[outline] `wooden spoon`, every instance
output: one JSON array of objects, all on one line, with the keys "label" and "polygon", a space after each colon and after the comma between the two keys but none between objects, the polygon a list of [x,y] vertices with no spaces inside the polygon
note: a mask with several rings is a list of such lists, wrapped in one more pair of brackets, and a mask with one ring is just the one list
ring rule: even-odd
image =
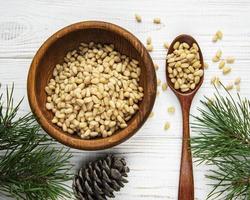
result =
[{"label": "wooden spoon", "polygon": [[[182,151],[180,171],[179,185],[178,200],[194,200],[194,188],[193,175],[192,162],[192,158],[189,139],[190,139],[189,120],[189,114],[192,101],[194,96],[200,87],[203,81],[204,75],[201,77],[200,81],[196,86],[194,90],[190,90],[186,92],[181,92],[180,90],[176,90],[169,76],[167,68],[168,64],[166,61],[166,71],[167,81],[169,86],[178,98],[180,103],[183,115],[183,132],[182,147]],[[200,69],[204,69],[203,57],[200,48],[198,44],[194,38],[188,35],[183,34],[175,38],[169,47],[168,54],[170,54],[174,51],[173,47],[175,42],[179,41],[180,43],[185,42],[191,46],[194,42],[198,45],[201,65]]]}]

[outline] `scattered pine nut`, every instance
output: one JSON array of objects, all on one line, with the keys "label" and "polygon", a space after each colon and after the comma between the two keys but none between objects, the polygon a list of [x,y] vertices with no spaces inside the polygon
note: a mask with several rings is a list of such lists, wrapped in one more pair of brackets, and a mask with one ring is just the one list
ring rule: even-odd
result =
[{"label": "scattered pine nut", "polygon": [[168,122],[167,121],[164,125],[164,130],[168,130],[170,127],[170,123]]},{"label": "scattered pine nut", "polygon": [[222,55],[222,52],[223,51],[219,50],[217,51],[215,56],[219,58],[220,59]]},{"label": "scattered pine nut", "polygon": [[222,53],[222,51],[220,50],[218,50],[215,55],[212,59],[213,62],[218,62],[220,60]]},{"label": "scattered pine nut", "polygon": [[218,67],[220,68],[218,69],[223,69],[225,65],[225,61],[223,60],[221,60]]},{"label": "scattered pine nut", "polygon": [[225,75],[231,72],[231,67],[225,66],[222,71],[223,71],[224,76]]},{"label": "scattered pine nut", "polygon": [[147,48],[148,52],[152,52],[153,50],[153,45],[151,44],[147,45],[146,46],[146,50]]},{"label": "scattered pine nut", "polygon": [[230,56],[226,58],[226,62],[230,64],[234,63],[235,62],[235,58],[231,56]]},{"label": "scattered pine nut", "polygon": [[154,63],[155,70],[158,70],[159,68],[158,64]]},{"label": "scattered pine nut", "polygon": [[168,49],[169,47],[169,43],[168,42],[164,42],[163,46],[164,46],[165,49]]},{"label": "scattered pine nut", "polygon": [[175,107],[171,106],[169,107],[168,107],[167,111],[169,111],[167,112],[171,114],[175,113]]},{"label": "scattered pine nut", "polygon": [[222,31],[218,30],[216,33],[217,38],[220,40],[222,40],[223,36],[223,35]]},{"label": "scattered pine nut", "polygon": [[229,84],[225,87],[227,91],[232,90],[234,86],[233,85],[231,82],[230,84]]},{"label": "scattered pine nut", "polygon": [[215,42],[213,43],[217,42],[218,39],[216,35],[214,35],[212,39],[212,42]]},{"label": "scattered pine nut", "polygon": [[165,91],[166,91],[168,86],[167,83],[163,83],[162,86],[162,90]]},{"label": "scattered pine nut", "polygon": [[235,86],[237,91],[239,92],[240,90],[240,85],[239,84]]},{"label": "scattered pine nut", "polygon": [[142,20],[141,16],[137,14],[135,14],[135,18],[138,23],[140,23]]},{"label": "scattered pine nut", "polygon": [[147,45],[153,44],[152,43],[152,38],[150,37],[148,37],[146,41]]},{"label": "scattered pine nut", "polygon": [[161,80],[159,79],[157,79],[157,86],[161,85]]},{"label": "scattered pine nut", "polygon": [[212,76],[211,83],[212,84],[216,85],[214,86],[219,86],[220,84],[219,85],[220,81],[219,77],[215,76],[213,78]]},{"label": "scattered pine nut", "polygon": [[234,83],[235,85],[239,85],[241,81],[241,78],[239,77],[235,79]]},{"label": "scattered pine nut", "polygon": [[223,36],[223,35],[222,31],[218,30],[215,34],[212,39],[213,42],[217,42],[218,40],[222,40]]},{"label": "scattered pine nut", "polygon": [[214,56],[212,59],[213,62],[219,62],[220,59],[218,57]]},{"label": "scattered pine nut", "polygon": [[154,112],[152,111],[149,116],[151,119],[154,115]]},{"label": "scattered pine nut", "polygon": [[158,24],[162,23],[161,22],[161,19],[159,18],[154,18],[153,21],[153,23]]},{"label": "scattered pine nut", "polygon": [[208,69],[209,66],[208,63],[204,62],[204,68],[207,69]]}]

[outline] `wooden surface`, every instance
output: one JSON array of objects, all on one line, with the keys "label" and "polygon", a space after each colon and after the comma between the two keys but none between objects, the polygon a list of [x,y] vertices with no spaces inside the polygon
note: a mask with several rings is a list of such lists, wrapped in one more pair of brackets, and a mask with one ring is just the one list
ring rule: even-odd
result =
[{"label": "wooden surface", "polygon": [[[210,64],[209,68],[205,73],[204,83],[194,98],[191,110],[191,114],[198,114],[196,108],[200,105],[199,101],[205,94],[210,96],[214,90],[210,83],[211,76],[219,75],[224,83],[228,83],[238,76],[242,77],[241,94],[246,97],[250,98],[249,82],[250,70],[250,15],[250,0],[192,0],[188,1],[182,0],[160,0],[156,1],[150,0],[141,1],[129,0],[124,1],[110,0],[73,1],[67,0],[56,1],[46,0],[39,0],[5,1],[1,0],[0,9],[0,78],[3,88],[14,81],[16,88],[15,93],[16,101],[25,96],[21,112],[25,113],[30,111],[27,100],[26,87],[26,82],[29,65],[36,51],[49,36],[59,29],[69,24],[84,20],[103,20],[118,24],[132,32],[144,43],[148,36],[152,36],[154,50],[151,54],[154,61],[160,66],[157,72],[158,78],[165,82],[165,62],[166,52],[163,47],[164,40],[170,42],[178,35],[183,33],[189,34],[196,38],[202,50],[205,62]],[[131,169],[129,176],[129,183],[117,195],[118,200],[154,200],[177,199],[178,193],[178,182],[181,151],[182,123],[180,106],[174,94],[169,90],[163,93],[160,89],[160,94],[157,98],[154,108],[154,117],[149,119],[138,133],[123,144],[106,151],[92,152],[86,152],[71,149],[74,155],[72,161],[78,168],[84,161],[106,153],[113,152],[126,158]],[[195,195],[196,199],[204,200],[210,189],[208,180],[203,177],[208,167],[194,165],[194,173]],[[223,56],[235,56],[236,60],[231,73],[223,77],[216,64],[211,64],[211,58],[220,47],[223,52]],[[220,28],[224,34],[223,40],[215,44],[211,42],[212,36]],[[175,115],[170,115],[165,111],[169,105],[176,106],[176,111]],[[141,24],[136,23],[134,19],[134,13],[139,13],[143,20]],[[154,17],[160,17],[163,23],[157,26],[151,22]],[[166,121],[171,122],[171,128],[167,131],[162,130]],[[3,196],[0,200],[6,200]]]},{"label": "wooden surface", "polygon": [[[193,169],[192,156],[190,148],[190,128],[189,124],[190,120],[189,118],[192,101],[195,95],[200,88],[202,84],[204,79],[204,74],[201,78],[199,82],[194,89],[186,92],[181,92],[180,89],[175,89],[168,72],[168,63],[166,60],[166,77],[168,85],[175,94],[179,100],[182,112],[182,122],[183,126],[182,145],[180,171],[179,181],[178,198],[180,200],[194,200],[194,190],[193,173]],[[174,46],[176,42],[187,43],[190,47],[194,44],[198,45],[199,50],[198,52],[200,60],[201,65],[200,69],[204,69],[204,64],[202,52],[196,40],[190,35],[183,34],[176,37],[171,43],[168,50],[168,56],[174,52]]]},{"label": "wooden surface", "polygon": [[[32,110],[44,130],[61,143],[74,148],[84,150],[100,150],[115,146],[130,138],[144,123],[152,110],[155,101],[157,84],[156,81],[156,76],[153,62],[146,49],[140,41],[129,32],[111,23],[94,21],[87,21],[73,24],[64,28],[53,35],[44,43],[34,57],[29,71],[27,88],[29,101]],[[92,42],[104,44],[113,44],[117,51],[130,57],[137,60],[141,69],[140,85],[144,90],[144,95],[143,99],[139,104],[139,111],[128,121],[128,125],[126,128],[116,131],[116,133],[109,137],[86,140],[81,139],[77,134],[72,135],[64,132],[61,128],[51,122],[54,116],[51,111],[48,111],[45,107],[47,95],[44,89],[49,82],[52,76],[56,63],[62,63],[65,56],[68,52],[78,48],[81,42],[89,43]]]}]

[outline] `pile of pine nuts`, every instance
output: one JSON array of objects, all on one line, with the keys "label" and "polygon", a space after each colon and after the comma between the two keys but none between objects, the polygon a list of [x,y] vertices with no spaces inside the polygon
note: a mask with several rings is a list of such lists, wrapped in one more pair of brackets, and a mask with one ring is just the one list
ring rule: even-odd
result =
[{"label": "pile of pine nuts", "polygon": [[68,52],[64,59],[64,63],[56,65],[53,72],[53,77],[45,88],[47,95],[46,109],[53,111],[54,116],[51,122],[57,125],[70,134],[77,133],[82,139],[89,139],[97,137],[104,137],[111,136],[117,130],[127,127],[127,122],[135,113],[139,109],[138,104],[143,98],[143,88],[139,86],[139,80],[141,72],[138,61],[130,58],[114,50],[114,44],[107,45],[97,44],[90,42],[89,44],[83,43],[79,46],[79,50],[75,50]]},{"label": "pile of pine nuts", "polygon": [[195,89],[196,85],[200,82],[200,80],[203,75],[203,69],[201,69],[202,66],[200,61],[199,50],[197,44],[193,43],[191,48],[188,43],[180,43],[178,40],[174,45],[173,47],[174,49],[173,53],[167,55],[168,71],[169,77],[174,85],[175,90],[176,89],[180,89],[182,93],[183,92],[187,92],[187,91]]}]

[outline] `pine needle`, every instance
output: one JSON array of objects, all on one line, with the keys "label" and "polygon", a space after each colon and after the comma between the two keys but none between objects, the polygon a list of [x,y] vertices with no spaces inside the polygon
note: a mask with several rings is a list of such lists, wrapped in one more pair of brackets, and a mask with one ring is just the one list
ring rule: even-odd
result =
[{"label": "pine needle", "polygon": [[213,190],[208,194],[207,199],[227,199],[225,200],[237,199],[250,200],[250,101],[246,99],[243,99],[238,95],[237,103],[228,91],[226,96],[222,96],[216,88],[216,92],[214,95],[215,101],[211,102],[207,97],[205,101],[201,101],[203,107],[198,109],[200,113],[200,116],[193,116],[194,120],[192,127],[193,132],[199,135],[191,139],[191,144],[193,155],[198,163],[205,163],[214,167],[212,171],[211,169],[206,177],[214,181]]},{"label": "pine needle", "polygon": [[14,107],[13,96],[14,86],[12,86],[11,90],[7,89],[6,103],[4,105],[3,94],[0,95],[0,174],[0,193],[17,199],[34,200],[55,200],[59,198],[64,199],[70,198],[72,194],[68,186],[65,185],[65,181],[71,180],[72,176],[70,172],[71,168],[70,162],[71,154],[63,148],[59,149],[51,147],[54,141],[45,135],[40,133],[40,128],[32,114],[28,114],[18,118],[17,116],[21,101]]}]

